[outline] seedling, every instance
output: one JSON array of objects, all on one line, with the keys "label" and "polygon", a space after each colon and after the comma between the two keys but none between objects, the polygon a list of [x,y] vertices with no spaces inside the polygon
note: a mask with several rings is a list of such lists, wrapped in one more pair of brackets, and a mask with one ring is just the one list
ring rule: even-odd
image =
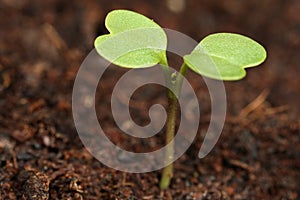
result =
[{"label": "seedling", "polygon": [[[182,78],[185,75],[188,68],[196,73],[213,79],[230,81],[239,80],[246,76],[245,68],[253,67],[262,63],[266,58],[266,51],[260,44],[249,38],[238,34],[228,33],[218,33],[209,35],[202,40],[191,53],[183,57],[183,63],[179,72],[182,76],[169,72],[168,62],[166,53],[167,45],[167,37],[163,29],[153,21],[143,15],[127,10],[114,10],[106,16],[105,24],[110,33],[105,35],[99,36],[95,41],[95,48],[100,55],[112,63],[121,67],[128,68],[142,68],[151,67],[160,64],[163,70],[166,81],[172,87],[176,87],[175,94],[167,90],[167,96],[169,101],[167,122],[166,127],[166,143],[169,143],[174,138],[176,114],[177,110],[177,98],[181,92]],[[162,189],[168,188],[173,174],[173,165],[171,163],[163,169],[160,185]],[[175,148],[171,146],[165,153],[166,160],[173,156]]]}]

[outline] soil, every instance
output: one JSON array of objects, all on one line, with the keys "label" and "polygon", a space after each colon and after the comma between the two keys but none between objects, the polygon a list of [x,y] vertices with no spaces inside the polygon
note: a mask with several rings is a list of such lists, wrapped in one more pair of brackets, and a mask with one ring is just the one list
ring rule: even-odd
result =
[{"label": "soil", "polygon": [[[300,199],[300,123],[299,119],[300,75],[300,0],[294,0],[234,1],[236,0],[216,1],[205,0],[175,1],[169,7],[166,1],[140,1],[76,0],[72,1],[60,0],[23,0],[0,0],[0,199],[171,199]],[[210,99],[205,85],[200,77],[189,71],[187,76],[194,88],[201,103],[201,118],[199,132],[194,142],[185,154],[174,164],[175,172],[170,188],[166,190],[160,190],[158,186],[160,171],[141,174],[130,174],[108,168],[92,157],[82,144],[76,132],[72,116],[71,102],[72,88],[77,71],[84,58],[93,47],[93,41],[97,35],[108,33],[103,24],[106,13],[117,8],[131,9],[149,16],[164,27],[179,31],[199,41],[205,35],[215,32],[237,32],[251,37],[263,44],[268,49],[268,59],[261,67],[250,69],[245,79],[237,82],[225,83],[227,93],[228,107],[226,122],[221,138],[210,154],[202,160],[197,157],[210,118]],[[102,89],[97,95],[100,102],[97,108],[99,118],[111,140],[125,149],[145,152],[163,146],[164,134],[159,134],[147,141],[126,137],[116,127],[108,107],[111,90],[118,79],[126,70],[112,66],[101,81]],[[151,102],[139,98],[139,92],[132,104],[134,117],[140,123],[148,123],[147,107],[154,103],[160,102],[165,105],[167,101],[161,92],[161,88],[157,88],[158,93],[152,95]]]}]

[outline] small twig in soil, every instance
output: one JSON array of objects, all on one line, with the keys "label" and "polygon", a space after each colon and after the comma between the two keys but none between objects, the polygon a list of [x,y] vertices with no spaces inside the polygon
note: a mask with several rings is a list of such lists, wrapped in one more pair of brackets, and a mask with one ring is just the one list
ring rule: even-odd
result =
[{"label": "small twig in soil", "polygon": [[267,109],[264,114],[267,115],[272,115],[274,114],[283,112],[289,109],[289,106],[288,105],[284,105],[282,106],[270,108]]},{"label": "small twig in soil", "polygon": [[155,198],[153,197],[155,196],[151,195],[149,196],[143,196],[142,199],[145,200],[149,200],[150,198],[150,200]]},{"label": "small twig in soil", "polygon": [[2,74],[2,78],[3,80],[2,85],[0,85],[1,86],[0,89],[3,88],[4,89],[8,88],[11,84],[11,78],[9,73],[7,72],[3,72]]},{"label": "small twig in soil", "polygon": [[249,166],[249,165],[245,163],[238,160],[231,159],[230,161],[229,159],[229,162],[230,164],[240,168],[246,170],[250,172],[253,172],[254,170],[254,168]]},{"label": "small twig in soil", "polygon": [[49,24],[44,24],[43,27],[43,29],[49,39],[53,44],[55,47],[56,48],[61,51],[65,51],[67,49],[67,45],[66,43],[59,34],[53,26]]},{"label": "small twig in soil", "polygon": [[239,115],[239,117],[243,118],[247,116],[248,114],[252,112],[256,109],[264,102],[265,102],[266,99],[269,93],[269,90],[267,89],[265,89],[260,95],[249,104],[243,109],[242,110]]},{"label": "small twig in soil", "polygon": [[136,185],[135,183],[131,182],[127,182],[126,180],[127,174],[125,173],[123,173],[123,175],[121,183],[117,183],[119,184],[113,186],[114,188],[118,188],[126,186],[133,187],[137,186]]}]

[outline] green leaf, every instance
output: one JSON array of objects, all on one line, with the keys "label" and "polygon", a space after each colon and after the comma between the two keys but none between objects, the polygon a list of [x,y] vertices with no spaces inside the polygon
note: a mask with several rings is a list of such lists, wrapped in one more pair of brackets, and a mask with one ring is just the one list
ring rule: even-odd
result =
[{"label": "green leaf", "polygon": [[184,56],[184,60],[185,64],[195,72],[201,75],[211,78],[219,80],[238,80],[243,78],[246,74],[245,68],[252,67],[256,66],[262,63],[266,58],[266,52],[264,48],[259,44],[253,40],[247,37],[238,34],[228,33],[219,33],[215,34],[212,34],[204,38],[197,46],[192,52],[191,54]]},{"label": "green leaf", "polygon": [[152,20],[140,14],[126,10],[114,10],[108,14],[105,20],[105,24],[110,33],[105,35],[99,36],[95,41],[94,45],[98,53],[106,59],[111,62],[122,67],[131,68],[140,68],[153,66],[159,63],[166,63],[166,58],[167,38],[163,29]]}]

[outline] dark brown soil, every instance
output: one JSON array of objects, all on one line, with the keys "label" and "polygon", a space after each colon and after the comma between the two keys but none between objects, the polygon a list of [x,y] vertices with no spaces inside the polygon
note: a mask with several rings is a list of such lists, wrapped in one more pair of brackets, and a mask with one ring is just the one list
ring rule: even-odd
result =
[{"label": "dark brown soil", "polygon": [[[299,119],[300,75],[300,0],[289,0],[239,1],[231,0],[192,0],[186,1],[185,9],[176,14],[169,9],[165,1],[154,0],[150,1],[132,0],[128,1],[90,0],[43,0],[0,0],[0,199],[169,199],[300,199],[300,124]],[[151,17],[164,27],[180,31],[198,40],[210,33],[223,31],[238,32],[249,36],[262,43],[268,49],[268,59],[261,67],[249,70],[247,78],[239,82],[226,83],[228,106],[227,120],[221,137],[214,149],[206,158],[199,160],[197,155],[209,121],[210,111],[210,99],[201,78],[191,72],[187,75],[197,93],[202,104],[200,128],[197,138],[190,148],[175,164],[175,173],[170,189],[162,191],[157,187],[161,171],[142,174],[132,174],[116,171],[105,166],[93,158],[82,145],[74,126],[71,109],[71,94],[76,73],[83,59],[92,48],[95,37],[106,32],[103,22],[108,11],[117,8],[131,9]],[[103,117],[106,130],[113,141],[125,148],[143,152],[163,145],[163,133],[142,146],[138,145],[143,143],[125,138],[115,126],[108,109],[104,106],[108,101],[115,80],[125,71],[115,67],[111,69],[114,76],[106,76],[101,80],[106,89],[101,95],[104,100],[96,107]],[[166,103],[164,95],[153,95],[153,101],[147,101],[146,107],[155,101]],[[135,104],[135,109],[144,109],[145,104],[141,102]],[[141,112],[139,119],[148,120],[146,112]]]}]

